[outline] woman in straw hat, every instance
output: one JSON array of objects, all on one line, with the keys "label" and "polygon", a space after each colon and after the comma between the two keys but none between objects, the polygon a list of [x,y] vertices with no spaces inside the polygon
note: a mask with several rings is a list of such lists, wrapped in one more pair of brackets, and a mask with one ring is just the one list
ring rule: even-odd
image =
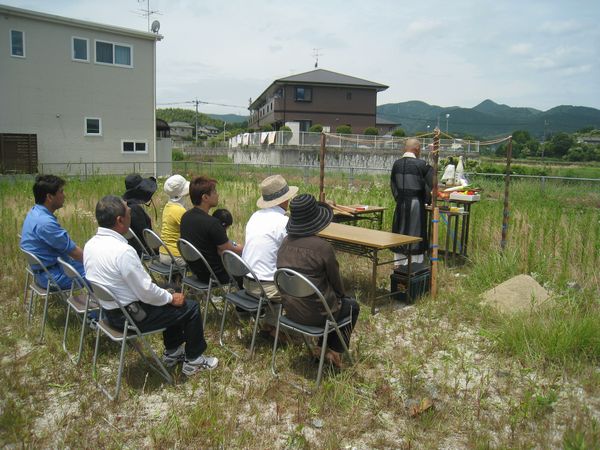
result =
[{"label": "woman in straw hat", "polygon": [[[347,346],[349,346],[350,336],[359,315],[359,306],[355,299],[346,296],[339,271],[339,267],[332,244],[316,235],[328,225],[334,216],[330,205],[319,202],[310,194],[301,194],[290,201],[290,218],[287,225],[288,236],[284,240],[278,253],[277,268],[289,268],[297,271],[307,277],[319,289],[336,319],[352,315],[352,323],[340,329]],[[290,319],[306,325],[323,326],[326,319],[326,312],[320,301],[315,297],[298,299],[282,295],[282,301],[286,314]],[[345,350],[336,332],[328,335],[326,359],[337,367],[341,367],[341,353]],[[321,339],[319,345],[323,344]]]},{"label": "woman in straw hat", "polygon": [[[186,196],[189,196],[189,182],[182,176],[177,174],[168,178],[165,182],[164,187],[164,192],[170,197],[163,210],[162,217],[162,221],[161,238],[175,259],[175,262],[182,267],[186,264],[180,254],[177,246],[177,242],[180,237],[180,227],[181,219],[186,210],[183,203]],[[160,247],[160,261],[167,265],[171,264],[171,260],[165,249]]]}]

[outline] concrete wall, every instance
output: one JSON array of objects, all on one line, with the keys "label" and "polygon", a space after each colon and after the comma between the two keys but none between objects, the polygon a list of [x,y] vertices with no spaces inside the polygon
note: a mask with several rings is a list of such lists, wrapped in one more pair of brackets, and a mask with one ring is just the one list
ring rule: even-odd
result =
[{"label": "concrete wall", "polygon": [[[23,17],[4,12],[0,21],[0,122],[0,133],[33,133],[37,135],[39,162],[46,165],[45,172],[55,162],[121,162],[127,167],[132,167],[133,163],[146,163],[154,160],[153,142],[155,133],[154,112],[154,40],[78,26],[75,20],[72,24],[47,21],[32,17]],[[95,64],[95,39],[132,46],[132,68]],[[25,37],[26,58],[10,57],[9,29],[24,31]],[[89,62],[72,61],[72,37],[87,38]],[[146,141],[147,153],[122,153],[122,140]],[[85,117],[101,118],[102,136],[85,136]]]},{"label": "concrete wall", "polygon": [[[236,148],[228,150],[228,155],[234,163],[243,164],[284,165],[310,165],[319,166],[319,149],[279,148],[274,149]],[[352,168],[358,169],[365,168],[382,169],[391,168],[393,164],[401,155],[400,151],[369,150],[327,149],[325,166]]]}]

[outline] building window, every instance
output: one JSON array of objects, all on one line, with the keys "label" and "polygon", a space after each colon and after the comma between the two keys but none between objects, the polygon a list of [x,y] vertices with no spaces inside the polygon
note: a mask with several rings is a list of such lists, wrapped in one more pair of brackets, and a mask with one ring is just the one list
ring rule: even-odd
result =
[{"label": "building window", "polygon": [[304,132],[308,132],[312,125],[312,121],[310,120],[300,120],[299,123],[299,131]]},{"label": "building window", "polygon": [[75,61],[89,62],[89,43],[88,39],[84,38],[72,37],[72,59]]},{"label": "building window", "polygon": [[10,30],[11,54],[11,56],[20,57],[25,58],[25,35],[23,31],[14,30]]},{"label": "building window", "polygon": [[147,141],[123,140],[122,143],[122,153],[147,153]]},{"label": "building window", "polygon": [[115,65],[125,67],[132,67],[132,47],[127,45],[101,41],[95,41],[96,50],[95,63]]},{"label": "building window", "polygon": [[351,99],[352,101],[352,93],[353,92],[350,91],[346,92],[346,100],[350,101]]},{"label": "building window", "polygon": [[101,119],[99,118],[85,117],[85,136],[102,136],[102,128]]},{"label": "building window", "polygon": [[302,87],[296,87],[295,90],[295,101],[300,102],[311,102],[312,100],[312,88]]}]

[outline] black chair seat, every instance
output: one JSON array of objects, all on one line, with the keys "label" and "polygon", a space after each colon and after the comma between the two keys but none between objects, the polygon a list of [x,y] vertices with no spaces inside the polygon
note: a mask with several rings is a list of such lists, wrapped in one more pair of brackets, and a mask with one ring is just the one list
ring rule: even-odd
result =
[{"label": "black chair seat", "polygon": [[[280,319],[280,323],[286,327],[315,337],[322,336],[324,333],[324,326],[314,326],[301,324],[290,319],[286,316],[282,315]],[[351,315],[343,319],[337,321],[340,328],[350,323],[351,321]],[[333,330],[333,328],[330,329]]]},{"label": "black chair seat", "polygon": [[258,299],[248,294],[247,294],[245,290],[241,290],[235,292],[226,294],[226,299],[237,307],[242,309],[245,311],[252,313],[256,312],[258,309]]},{"label": "black chair seat", "polygon": [[188,285],[197,290],[208,290],[209,286],[209,284],[201,281],[195,276],[185,276],[182,281],[183,286],[184,285]]},{"label": "black chair seat", "polygon": [[149,265],[148,269],[155,272],[159,273],[162,275],[167,276],[171,273],[171,269],[170,265],[165,264],[160,262],[161,261],[154,261]]}]

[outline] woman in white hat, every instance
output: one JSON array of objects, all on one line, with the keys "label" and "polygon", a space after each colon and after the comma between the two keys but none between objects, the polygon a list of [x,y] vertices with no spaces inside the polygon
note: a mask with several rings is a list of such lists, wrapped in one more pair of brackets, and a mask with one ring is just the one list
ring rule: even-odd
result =
[{"label": "woman in white hat", "polygon": [[[175,259],[176,263],[180,266],[185,266],[185,261],[181,256],[177,246],[177,242],[180,237],[180,228],[181,218],[186,211],[183,201],[185,197],[189,195],[189,182],[182,176],[177,174],[170,177],[165,181],[164,188],[165,193],[169,196],[169,200],[163,209],[162,220],[161,238]],[[171,260],[164,248],[160,248],[160,261],[165,264],[171,264]]]}]

